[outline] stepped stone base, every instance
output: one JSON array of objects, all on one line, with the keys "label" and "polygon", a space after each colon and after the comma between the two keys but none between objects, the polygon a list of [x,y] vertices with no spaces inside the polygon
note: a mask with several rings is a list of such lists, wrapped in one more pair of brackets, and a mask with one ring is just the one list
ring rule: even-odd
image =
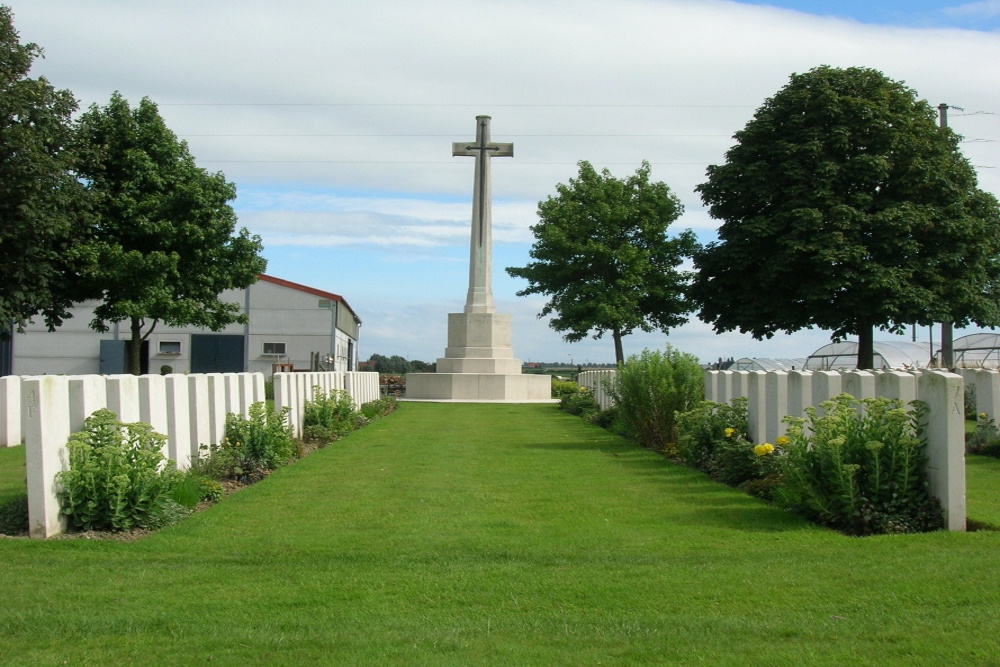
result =
[{"label": "stepped stone base", "polygon": [[475,373],[411,373],[406,375],[406,400],[500,401],[515,402],[551,402],[551,380],[549,376]]},{"label": "stepped stone base", "polygon": [[547,376],[521,375],[522,361],[514,358],[511,346],[511,315],[490,313],[466,313],[448,314],[448,344],[445,350],[445,357],[437,359],[436,373],[409,373],[406,378],[406,400],[529,402],[551,401],[551,379]]}]

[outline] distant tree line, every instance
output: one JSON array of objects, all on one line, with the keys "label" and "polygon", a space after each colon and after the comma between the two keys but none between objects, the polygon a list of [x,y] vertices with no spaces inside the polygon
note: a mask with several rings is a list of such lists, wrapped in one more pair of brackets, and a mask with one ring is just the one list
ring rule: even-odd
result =
[{"label": "distant tree line", "polygon": [[372,354],[367,363],[367,370],[385,374],[404,375],[411,372],[433,372],[434,368],[434,364],[429,363],[417,360],[408,360],[403,357],[398,355],[388,356],[377,354]]}]

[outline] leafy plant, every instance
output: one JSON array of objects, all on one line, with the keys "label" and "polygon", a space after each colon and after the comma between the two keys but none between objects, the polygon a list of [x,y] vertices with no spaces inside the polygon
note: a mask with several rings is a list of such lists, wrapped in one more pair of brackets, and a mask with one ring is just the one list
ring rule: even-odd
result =
[{"label": "leafy plant", "polygon": [[360,411],[364,418],[369,421],[383,417],[391,413],[397,408],[398,404],[395,398],[391,396],[386,396],[379,399],[362,404]]},{"label": "leafy plant", "polygon": [[580,387],[577,382],[564,380],[558,380],[552,379],[551,396],[558,399],[578,393],[580,391]]},{"label": "leafy plant", "polygon": [[149,527],[157,521],[157,514],[162,510],[176,476],[173,462],[166,462],[161,450],[166,437],[155,432],[150,425],[142,423],[122,424],[114,413],[102,408],[86,419],[83,431],[71,435],[67,445],[69,453],[69,469],[58,474],[56,480],[60,486],[61,512],[67,516],[71,527],[80,530],[102,530],[121,531],[139,527]]},{"label": "leafy plant", "polygon": [[585,387],[577,387],[576,391],[572,393],[564,395],[560,400],[560,408],[570,414],[588,418],[600,412],[600,406],[591,394],[587,391]]},{"label": "leafy plant", "polygon": [[219,462],[210,465],[218,465],[226,476],[244,482],[257,481],[271,471],[291,460],[296,454],[290,428],[287,423],[288,409],[277,412],[263,402],[251,404],[248,418],[238,414],[229,414],[226,419],[224,440],[210,456],[219,456]]},{"label": "leafy plant", "polygon": [[203,478],[197,473],[189,470],[183,473],[180,473],[171,490],[169,496],[171,500],[184,507],[189,508],[195,508],[203,498]]},{"label": "leafy plant", "polygon": [[212,503],[218,502],[223,497],[224,491],[223,486],[217,481],[213,479],[201,478],[200,483],[201,500]]},{"label": "leafy plant", "polygon": [[704,401],[697,404],[692,410],[678,415],[678,455],[688,464],[705,472],[718,481],[739,488],[752,495],[770,500],[781,481],[778,459],[788,438],[780,437],[775,444],[765,443],[754,445],[748,435],[748,421],[747,398],[734,398],[730,405]]},{"label": "leafy plant", "polygon": [[941,528],[944,522],[940,503],[929,494],[921,423],[927,409],[917,401],[909,411],[897,400],[876,398],[859,401],[850,395],[844,394],[821,404],[822,415],[814,408],[807,408],[807,418],[787,418],[789,443],[782,461],[784,486],[777,496],[784,504],[817,522],[854,535],[929,531]]},{"label": "leafy plant", "polygon": [[665,352],[645,350],[639,355],[630,357],[626,363],[618,368],[614,382],[609,385],[610,393],[623,420],[640,444],[651,449],[662,450],[672,447],[677,442],[676,413],[689,410],[703,398],[704,387],[703,372],[696,357],[678,350],[668,345]]},{"label": "leafy plant", "polygon": [[193,507],[188,507],[180,504],[168,496],[163,502],[159,510],[145,527],[153,530],[157,530],[174,524],[191,515],[194,511]]},{"label": "leafy plant", "polygon": [[1000,432],[992,419],[984,413],[979,413],[976,426],[974,432],[966,434],[966,453],[990,456],[1000,458]]},{"label": "leafy plant", "polygon": [[589,421],[596,425],[616,433],[620,435],[624,435],[624,427],[621,422],[619,411],[616,405],[601,411],[589,417]]},{"label": "leafy plant", "polygon": [[676,416],[678,436],[677,447],[680,457],[695,468],[708,472],[712,469],[718,448],[723,442],[736,438],[749,442],[748,410],[746,397],[733,398],[730,405],[706,401],[699,402],[691,409]]},{"label": "leafy plant", "polygon": [[313,400],[304,403],[303,412],[303,436],[305,440],[325,443],[334,441],[353,430],[363,425],[357,418],[365,419],[362,414],[356,413],[350,393],[340,390],[333,390],[327,395],[318,387],[313,387]]}]

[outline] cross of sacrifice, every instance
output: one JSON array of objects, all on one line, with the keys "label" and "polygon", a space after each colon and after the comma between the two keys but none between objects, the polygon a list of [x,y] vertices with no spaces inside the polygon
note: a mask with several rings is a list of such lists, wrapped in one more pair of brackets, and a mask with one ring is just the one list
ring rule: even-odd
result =
[{"label": "cross of sacrifice", "polygon": [[494,313],[491,284],[492,262],[491,195],[490,162],[492,157],[513,156],[513,143],[494,143],[490,141],[489,116],[477,116],[476,143],[460,142],[453,143],[453,156],[476,156],[473,196],[472,226],[470,244],[470,282],[465,313]]},{"label": "cross of sacrifice", "polygon": [[472,156],[477,158],[475,173],[474,197],[477,205],[474,210],[474,229],[478,229],[479,244],[483,245],[484,235],[484,226],[490,223],[490,157],[513,157],[513,143],[490,143],[489,116],[477,116],[477,122],[476,143],[472,144],[453,142],[453,156]]}]

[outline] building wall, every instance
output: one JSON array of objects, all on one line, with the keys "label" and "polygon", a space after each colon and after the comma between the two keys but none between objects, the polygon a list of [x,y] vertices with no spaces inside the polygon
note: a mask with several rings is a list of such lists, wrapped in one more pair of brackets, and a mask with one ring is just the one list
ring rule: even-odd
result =
[{"label": "building wall", "polygon": [[[244,336],[245,371],[272,374],[273,363],[292,364],[295,370],[310,369],[311,353],[335,357],[335,366],[326,369],[340,372],[356,369],[358,323],[350,309],[343,303],[280,284],[261,280],[246,290],[230,290],[222,294],[222,300],[240,304],[242,312],[250,312],[249,325],[233,324],[218,332],[188,327],[173,328],[158,324],[148,339],[149,373],[159,373],[164,365],[175,373],[190,373],[192,334],[219,334]],[[68,374],[100,374],[100,341],[128,340],[131,334],[123,322],[106,333],[96,332],[89,328],[96,302],[86,302],[70,310],[74,314],[56,332],[47,332],[41,323],[30,325],[25,333],[16,335],[14,339],[12,373],[17,375]],[[343,322],[346,313],[352,326],[345,332],[336,327],[336,322]],[[348,359],[348,349],[353,349],[354,358]],[[275,348],[283,348],[284,354],[276,353]]]}]

